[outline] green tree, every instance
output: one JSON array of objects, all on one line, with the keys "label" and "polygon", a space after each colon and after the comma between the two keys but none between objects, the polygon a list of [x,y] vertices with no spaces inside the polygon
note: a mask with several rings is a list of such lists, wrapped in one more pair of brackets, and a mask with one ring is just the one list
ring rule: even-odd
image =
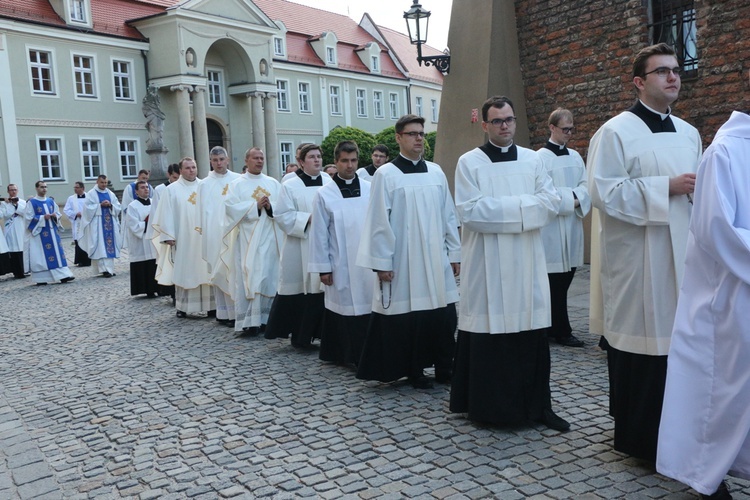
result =
[{"label": "green tree", "polygon": [[373,135],[363,130],[353,127],[335,127],[323,141],[321,145],[322,149],[324,165],[334,163],[334,150],[336,145],[341,141],[348,140],[356,142],[360,150],[361,161],[363,166],[369,164],[369,159],[372,149],[376,143]]},{"label": "green tree", "polygon": [[426,134],[425,138],[426,146],[424,155],[425,159],[429,161],[433,161],[435,149],[435,145],[437,133],[435,130]]}]

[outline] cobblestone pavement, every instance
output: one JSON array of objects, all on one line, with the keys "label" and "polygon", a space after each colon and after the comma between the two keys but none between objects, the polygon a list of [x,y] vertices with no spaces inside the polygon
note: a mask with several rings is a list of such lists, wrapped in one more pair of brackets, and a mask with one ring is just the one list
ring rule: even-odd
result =
[{"label": "cobblestone pavement", "polygon": [[[654,472],[651,466],[612,451],[612,422],[607,413],[606,359],[587,330],[588,270],[582,267],[573,284],[571,307],[576,333],[588,343],[582,350],[552,346],[553,397],[556,410],[572,423],[572,430],[564,435],[535,424],[525,428],[496,428],[477,425],[447,411],[448,390],[444,385],[423,392],[402,384],[363,383],[350,370],[321,363],[315,353],[303,354],[290,348],[288,341],[238,338],[231,330],[210,320],[177,319],[168,300],[129,297],[128,260],[120,259],[114,279],[95,277],[91,268],[74,269],[76,280],[70,284],[36,287],[27,280],[1,279],[3,306],[0,320],[0,499],[13,498],[280,498],[540,498],[697,498],[695,492]],[[729,479],[735,498],[749,499],[750,483]]]}]

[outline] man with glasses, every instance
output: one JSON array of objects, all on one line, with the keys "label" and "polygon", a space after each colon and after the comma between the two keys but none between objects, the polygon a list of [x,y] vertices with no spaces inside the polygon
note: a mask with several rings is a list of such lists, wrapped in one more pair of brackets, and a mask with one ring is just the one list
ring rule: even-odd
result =
[{"label": "man with glasses", "polygon": [[373,149],[371,156],[372,164],[358,169],[357,174],[360,179],[365,180],[372,181],[372,177],[377,169],[388,162],[389,158],[389,152],[388,147],[383,144],[378,144]]},{"label": "man with glasses", "polygon": [[550,354],[546,333],[550,323],[550,298],[541,228],[553,221],[560,205],[560,198],[538,155],[534,151],[515,145],[516,119],[513,104],[506,96],[493,96],[482,105],[482,126],[488,137],[487,143],[460,156],[455,176],[456,205],[462,227],[462,254],[463,271],[455,370],[450,399],[450,411],[467,414],[470,420],[499,425],[519,425],[535,420],[557,431],[568,431],[570,424],[552,411],[550,385]]},{"label": "man with glasses", "polygon": [[635,105],[605,123],[592,138],[589,151],[589,184],[594,210],[592,222],[592,242],[590,330],[603,335],[601,345],[607,351],[610,387],[610,412],[615,422],[614,449],[639,458],[654,462],[667,366],[667,360],[679,289],[683,274],[688,231],[696,171],[702,155],[701,139],[697,130],[686,122],[672,115],[670,106],[678,97],[680,89],[680,70],[674,50],[665,43],[643,48],[636,56],[633,65],[633,82],[639,99]]},{"label": "man with glasses", "polygon": [[547,335],[560,345],[571,347],[584,347],[584,342],[573,335],[568,315],[567,294],[577,267],[583,264],[584,248],[584,241],[582,220],[590,210],[591,204],[587,186],[587,177],[584,163],[579,153],[566,146],[575,131],[572,112],[566,109],[559,108],[551,113],[548,122],[550,137],[545,146],[537,151],[542,162],[561,198],[561,203],[558,215],[553,221],[542,229],[542,238],[545,251],[550,291],[551,307],[551,325]]},{"label": "man with glasses", "polygon": [[35,184],[37,195],[29,200],[26,205],[24,216],[30,234],[29,247],[30,267],[33,281],[38,285],[43,285],[56,282],[66,283],[73,280],[74,276],[68,267],[59,233],[61,214],[58,206],[53,199],[47,197],[47,182],[39,180]]},{"label": "man with glasses", "polygon": [[364,223],[356,264],[377,272],[372,315],[356,378],[388,382],[407,377],[414,388],[431,388],[433,383],[424,376],[423,369],[435,364],[435,381],[442,383],[451,382],[458,293],[455,278],[460,273],[460,244],[455,209],[446,178],[439,165],[421,159],[424,148],[424,118],[406,114],[398,120],[395,127],[400,153],[393,161],[378,168],[372,180],[370,200]]}]

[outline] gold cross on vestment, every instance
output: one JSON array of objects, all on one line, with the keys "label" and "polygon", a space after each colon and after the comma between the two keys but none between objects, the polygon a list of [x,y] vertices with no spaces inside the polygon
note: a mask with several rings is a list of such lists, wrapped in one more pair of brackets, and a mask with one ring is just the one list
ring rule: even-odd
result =
[{"label": "gold cross on vestment", "polygon": [[257,201],[260,200],[263,196],[270,197],[270,192],[264,189],[260,186],[258,186],[254,191],[251,197]]},{"label": "gold cross on vestment", "polygon": [[221,194],[223,195],[221,196],[226,196],[228,190],[228,186],[230,185],[226,184],[224,188]]},{"label": "gold cross on vestment", "polygon": [[197,192],[192,192],[187,201],[193,204],[194,205],[196,205],[196,200]]}]

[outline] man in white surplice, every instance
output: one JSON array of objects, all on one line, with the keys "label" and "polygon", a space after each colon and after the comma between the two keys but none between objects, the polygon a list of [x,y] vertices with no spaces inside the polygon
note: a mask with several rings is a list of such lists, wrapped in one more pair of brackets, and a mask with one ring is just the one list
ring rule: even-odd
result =
[{"label": "man in white surplice", "polygon": [[202,179],[198,187],[198,198],[201,220],[202,238],[201,255],[207,263],[213,286],[213,291],[216,303],[216,321],[227,326],[234,326],[235,314],[235,306],[232,296],[234,292],[229,287],[228,280],[216,274],[217,265],[222,248],[222,238],[226,231],[226,226],[224,202],[226,198],[230,182],[237,178],[239,174],[228,170],[229,158],[226,149],[220,146],[216,146],[210,150],[210,161],[212,168],[207,177]]},{"label": "man in white surplice", "polygon": [[207,264],[201,257],[201,241],[200,214],[197,203],[198,190],[197,166],[193,158],[187,157],[180,161],[180,178],[162,191],[153,225],[153,236],[158,252],[156,277],[159,284],[167,286],[175,285],[175,295],[176,317],[186,318],[188,314],[208,312],[215,310],[215,304]]},{"label": "man in white surplice", "polygon": [[10,253],[11,263],[11,269],[16,279],[20,279],[24,278],[29,267],[27,243],[25,239],[25,232],[24,213],[26,201],[19,197],[18,187],[14,184],[7,185],[8,198],[0,204],[0,218],[4,219],[5,238]]},{"label": "man in white surplice", "polygon": [[222,241],[223,247],[216,275],[224,277],[233,293],[236,314],[235,331],[254,336],[265,331],[271,306],[278,287],[279,263],[284,234],[275,222],[273,208],[280,195],[281,185],[276,179],[263,174],[264,154],[259,148],[250,148],[245,155],[246,172],[230,184],[228,193],[224,201],[227,220],[226,230]]},{"label": "man in white surplice", "polygon": [[470,420],[501,425],[521,425],[535,420],[557,431],[566,431],[570,424],[552,411],[550,388],[550,357],[546,331],[550,324],[550,294],[541,229],[556,217],[561,200],[539,156],[534,151],[515,145],[516,118],[513,103],[506,96],[493,96],[482,105],[482,126],[488,137],[487,143],[460,156],[455,175],[456,205],[462,227],[462,287],[454,379],[451,389],[450,408],[452,412],[467,413]]},{"label": "man in white surplice", "polygon": [[371,313],[374,282],[374,274],[371,270],[355,265],[362,229],[362,222],[366,214],[370,192],[370,183],[357,176],[359,148],[353,141],[341,141],[334,148],[334,159],[337,170],[330,183],[320,189],[313,198],[313,213],[310,232],[310,251],[308,271],[319,273],[321,281],[325,286],[325,311],[319,356],[321,360],[343,365],[358,365]]},{"label": "man in white surplice", "polygon": [[433,385],[422,370],[435,364],[435,380],[441,383],[450,383],[452,367],[456,318],[455,303],[459,300],[455,277],[460,273],[460,245],[456,212],[445,175],[439,165],[424,160],[424,118],[406,114],[398,120],[395,127],[395,138],[401,151],[392,161],[378,168],[373,178],[370,201],[364,223],[356,264],[375,271],[377,276],[373,300],[373,312],[357,374],[360,379],[388,382],[406,377],[414,388],[429,388]]},{"label": "man in white surplice", "polygon": [[107,176],[102,174],[98,176],[95,187],[87,193],[81,220],[79,244],[97,266],[97,271],[107,278],[115,276],[115,259],[120,257],[120,250],[122,246],[122,235],[118,218],[121,208],[119,201],[113,192],[107,188]]},{"label": "man in white surplice", "polygon": [[723,481],[726,473],[750,480],[750,330],[746,306],[750,307],[750,148],[750,115],[735,111],[717,133],[705,154],[697,175],[694,209],[692,215],[686,253],[686,271],[679,296],[669,356],[664,402],[658,441],[657,471],[687,484],[699,492],[702,498],[731,498]]},{"label": "man in white surplice", "polygon": [[567,294],[577,268],[583,264],[584,254],[584,235],[582,219],[588,214],[591,208],[591,202],[587,186],[587,175],[583,159],[577,151],[567,147],[568,142],[575,130],[572,112],[566,109],[558,108],[550,114],[548,122],[550,137],[545,146],[536,151],[561,198],[560,209],[556,218],[541,230],[545,252],[550,289],[551,311],[551,324],[547,335],[560,345],[571,347],[584,347],[584,342],[573,335],[568,315]]},{"label": "man in white surplice", "polygon": [[[154,190],[148,183],[150,175],[150,171],[142,169],[138,172],[136,180],[127,185],[123,191],[121,204],[122,208],[122,219],[124,219],[127,213],[127,210],[131,202],[137,198],[136,189],[136,185],[138,181],[144,181],[148,184],[149,198],[153,198]],[[123,222],[121,229],[122,233],[123,248],[126,249],[127,247],[128,240],[125,236],[125,226]]]},{"label": "man in white surplice", "polygon": [[69,196],[63,208],[63,212],[68,218],[71,224],[71,230],[74,242],[75,251],[74,258],[74,263],[79,267],[89,267],[91,264],[91,260],[86,252],[80,246],[78,240],[80,233],[81,219],[83,215],[85,205],[86,195],[84,184],[80,181],[76,181],[74,185],[74,194]]},{"label": "man in white surplice", "polygon": [[123,220],[125,227],[125,236],[128,242],[130,265],[130,273],[131,295],[146,294],[150,299],[156,296],[158,287],[155,279],[156,267],[156,251],[152,239],[152,201],[149,197],[150,187],[146,180],[138,180],[136,184],[136,199],[130,203],[126,214]]},{"label": "man in white surplice", "polygon": [[308,237],[312,208],[312,199],[319,188],[331,181],[330,176],[322,172],[322,155],[320,146],[313,144],[305,144],[300,150],[299,155],[301,170],[283,182],[279,201],[274,207],[274,219],[286,236],[282,250],[278,290],[269,317],[269,321],[265,334],[265,338],[286,338],[291,332],[291,343],[294,347],[305,350],[315,348],[311,344],[313,339],[320,338],[320,332],[324,310],[324,297],[318,273],[310,274],[307,269],[308,263]]},{"label": "man in white surplice", "polygon": [[633,65],[633,82],[639,98],[635,105],[606,122],[592,138],[588,154],[589,188],[593,205],[591,262],[590,331],[603,334],[602,346],[607,350],[610,381],[610,413],[614,418],[614,449],[638,458],[654,461],[666,373],[667,358],[679,288],[682,278],[695,175],[702,154],[702,144],[698,131],[686,122],[672,115],[670,106],[678,97],[681,84],[678,61],[673,49],[664,43],[642,49],[636,56]]}]

